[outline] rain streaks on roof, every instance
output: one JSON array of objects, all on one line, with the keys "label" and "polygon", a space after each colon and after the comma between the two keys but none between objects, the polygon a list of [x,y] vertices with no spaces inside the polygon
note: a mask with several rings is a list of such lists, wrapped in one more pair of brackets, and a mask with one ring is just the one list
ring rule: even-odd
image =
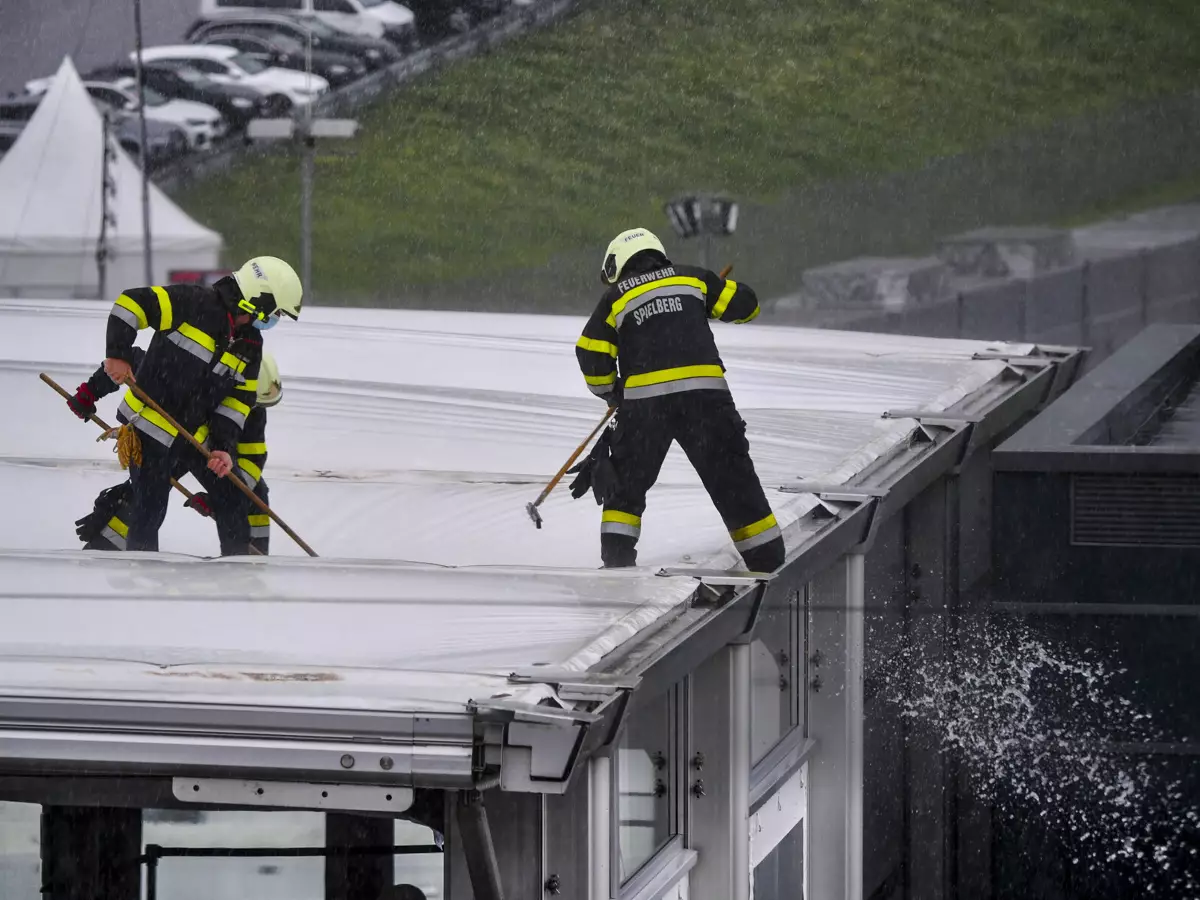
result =
[{"label": "rain streaks on roof", "polygon": [[[637,571],[599,572],[598,506],[560,487],[542,507],[545,526],[536,530],[523,509],[604,413],[581,381],[572,350],[583,320],[569,317],[308,308],[303,321],[273,331],[267,341],[283,372],[284,400],[269,413],[267,479],[272,507],[322,555],[311,561],[276,527],[270,560],[197,561],[218,551],[213,526],[172,499],[157,558],[80,553],[72,522],[89,511],[97,492],[124,479],[109,446],[36,379],[43,370],[72,390],[102,360],[106,304],[0,301],[0,383],[10,401],[9,426],[0,433],[0,487],[16,514],[0,523],[0,616],[18,624],[0,638],[0,693],[106,692],[121,696],[223,697],[232,702],[444,710],[502,691],[508,673],[539,665],[582,670],[686,601],[695,580],[654,574],[666,566],[731,567],[738,562],[730,540],[695,474],[676,447],[648,501]],[[811,495],[793,492],[798,480],[840,484],[909,439],[916,421],[882,417],[887,410],[944,410],[1000,378],[1005,362],[974,357],[987,343],[718,324],[715,330],[762,481],[785,532],[817,504]],[[112,420],[118,397],[102,400],[100,416]]]}]

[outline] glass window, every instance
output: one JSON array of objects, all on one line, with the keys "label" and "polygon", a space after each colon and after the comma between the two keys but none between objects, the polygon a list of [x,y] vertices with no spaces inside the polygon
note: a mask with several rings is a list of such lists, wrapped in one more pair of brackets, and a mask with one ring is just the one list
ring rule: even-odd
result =
[{"label": "glass window", "polygon": [[677,833],[675,776],[677,772],[675,756],[674,691],[669,691],[630,714],[617,749],[616,783],[617,789],[619,873],[622,883],[632,875]]},{"label": "glass window", "polygon": [[40,831],[41,807],[35,804],[0,802],[0,897],[13,900],[38,900],[41,896]]},{"label": "glass window", "polygon": [[751,648],[751,761],[756,764],[790,731],[803,723],[802,709],[803,697],[804,658],[801,626],[803,621],[802,592],[796,591],[761,609]]},{"label": "glass window", "polygon": [[330,12],[348,14],[357,14],[358,10],[351,4],[343,0],[314,0],[312,9],[316,12]]},{"label": "glass window", "polygon": [[[444,857],[441,851],[398,855],[394,859],[394,884],[407,885],[418,890],[428,898],[440,898],[444,896]],[[441,845],[441,838],[431,828],[406,820],[395,821],[395,846],[419,846],[428,847]],[[409,890],[409,894],[414,898],[418,895]],[[397,890],[400,897],[405,895]]]},{"label": "glass window", "polygon": [[252,74],[257,74],[266,70],[267,66],[256,57],[247,53],[240,53],[232,58],[231,62],[247,73]]},{"label": "glass window", "polygon": [[[270,857],[270,850],[294,847],[323,847],[325,842],[325,815],[319,812],[263,812],[176,810],[146,810],[143,819],[143,843],[169,847],[262,848],[262,857],[165,857],[156,865],[157,897],[161,900],[241,900],[251,897],[261,900],[324,900],[324,857]],[[143,868],[143,898],[146,874]]]},{"label": "glass window", "polygon": [[804,850],[804,822],[800,821],[792,830],[762,861],[754,870],[753,887],[753,900],[803,900]]}]

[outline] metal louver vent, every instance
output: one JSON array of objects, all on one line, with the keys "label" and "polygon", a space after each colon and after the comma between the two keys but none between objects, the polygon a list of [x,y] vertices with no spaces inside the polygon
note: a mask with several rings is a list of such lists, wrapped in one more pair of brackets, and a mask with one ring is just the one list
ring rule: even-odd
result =
[{"label": "metal louver vent", "polygon": [[1103,475],[1080,474],[1072,476],[1071,517],[1071,543],[1075,545],[1149,547],[1200,548],[1200,475]]}]

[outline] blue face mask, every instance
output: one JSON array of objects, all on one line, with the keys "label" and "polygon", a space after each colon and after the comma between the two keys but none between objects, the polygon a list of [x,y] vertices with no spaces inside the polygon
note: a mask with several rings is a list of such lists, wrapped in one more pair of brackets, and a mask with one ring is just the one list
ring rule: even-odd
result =
[{"label": "blue face mask", "polygon": [[272,328],[278,323],[279,317],[273,315],[268,317],[265,321],[257,320],[253,322],[254,327],[262,331],[270,330]]}]

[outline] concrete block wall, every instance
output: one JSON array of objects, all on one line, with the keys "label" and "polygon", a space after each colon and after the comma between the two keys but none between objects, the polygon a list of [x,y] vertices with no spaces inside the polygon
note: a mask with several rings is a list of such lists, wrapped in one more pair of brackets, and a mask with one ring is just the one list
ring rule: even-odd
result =
[{"label": "concrete block wall", "polygon": [[[1023,253],[1021,229],[984,230],[949,238],[942,244],[948,272],[941,278],[926,278],[926,283],[940,286],[939,291],[880,291],[877,304],[864,303],[863,278],[868,277],[884,285],[902,284],[916,266],[929,270],[929,257],[892,260],[892,272],[875,257],[841,262],[806,273],[798,293],[765,301],[762,322],[936,337],[1010,341],[1090,347],[1089,369],[1151,322],[1200,322],[1200,204],[1196,205],[1156,210],[1071,231],[1028,229]],[[838,283],[845,284],[845,301],[837,303]],[[1005,276],[1003,260],[1016,261]],[[807,289],[816,283],[822,287],[819,295]]]}]

